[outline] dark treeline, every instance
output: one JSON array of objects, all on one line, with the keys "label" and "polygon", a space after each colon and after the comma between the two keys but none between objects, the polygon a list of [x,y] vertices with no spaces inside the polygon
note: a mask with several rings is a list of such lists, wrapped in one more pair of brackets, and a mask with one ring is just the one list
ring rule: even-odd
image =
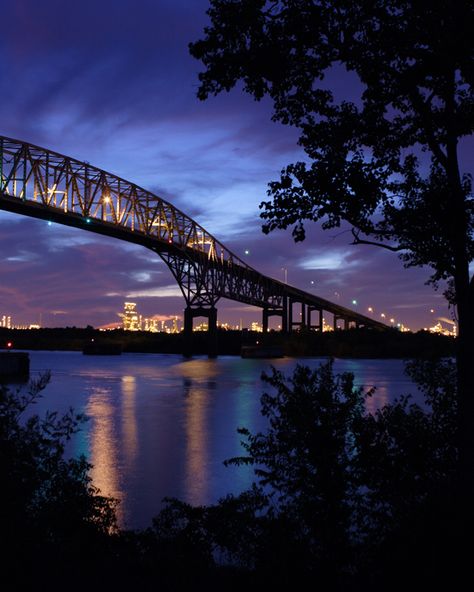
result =
[{"label": "dark treeline", "polygon": [[354,386],[352,373],[334,376],[331,361],[314,371],[299,365],[290,378],[275,370],[263,377],[268,389],[261,397],[261,412],[269,420],[266,432],[254,434],[242,427],[242,457],[227,460],[229,464],[254,466],[255,482],[249,490],[222,498],[215,506],[195,507],[171,498],[146,530],[132,532],[118,529],[115,516],[116,501],[102,496],[89,479],[90,464],[83,458],[64,458],[64,445],[85,419],[71,411],[62,417],[52,412],[41,418],[32,414],[32,406],[48,383],[46,376],[19,393],[0,386],[0,470],[3,478],[0,503],[3,542],[2,575],[19,589],[52,590],[66,589],[205,590],[267,590],[296,589],[301,578],[310,579],[316,589],[372,592],[419,588],[425,590],[448,581],[454,590],[460,541],[455,528],[452,485],[457,455],[455,440],[456,412],[455,364],[451,361],[419,361],[408,364],[408,373],[425,395],[425,408],[404,398],[372,414],[366,413],[366,401],[372,394]]},{"label": "dark treeline", "polygon": [[[240,355],[242,346],[260,344],[279,347],[284,355],[297,357],[310,356],[352,357],[363,358],[428,358],[454,355],[456,341],[452,338],[423,331],[416,333],[402,333],[394,329],[384,331],[357,329],[345,331],[339,330],[335,332],[300,331],[285,335],[273,330],[265,335],[250,331],[217,331],[216,350],[218,355]],[[0,329],[0,348],[5,348],[8,341],[12,343],[14,349],[43,350],[64,350],[79,351],[92,342],[105,345],[118,345],[123,352],[165,353],[180,354],[187,352],[187,345],[183,334],[174,334],[142,332],[133,332],[118,330],[104,332],[91,328],[69,328],[18,330]],[[206,332],[195,332],[192,338],[192,352],[196,354],[207,354],[209,350],[209,340]]]}]

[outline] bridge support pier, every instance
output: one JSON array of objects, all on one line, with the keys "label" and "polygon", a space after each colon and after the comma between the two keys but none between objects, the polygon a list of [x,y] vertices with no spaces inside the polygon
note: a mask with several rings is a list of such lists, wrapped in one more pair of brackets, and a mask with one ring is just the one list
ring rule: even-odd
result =
[{"label": "bridge support pier", "polygon": [[[288,329],[291,333],[294,329],[306,327],[310,317],[310,311],[308,305],[304,302],[290,298],[288,305]],[[293,321],[293,304],[301,304],[300,320]]]},{"label": "bridge support pier", "polygon": [[[308,304],[307,311],[307,325],[310,330],[316,330],[322,332],[323,330],[323,309],[309,305]],[[318,324],[312,324],[311,319],[311,312],[318,312],[319,314]]]},{"label": "bridge support pier", "polygon": [[337,321],[339,320],[343,320],[344,322],[344,330],[347,330],[349,327],[349,319],[345,317],[341,316],[334,315],[334,323],[333,327],[335,332],[337,329]]},{"label": "bridge support pier", "polygon": [[210,357],[217,357],[217,309],[213,307],[208,308],[187,306],[184,312],[184,338],[185,336],[184,353],[185,356],[191,356],[193,352],[193,319],[199,317],[203,317],[208,319],[207,344],[207,352]]},{"label": "bridge support pier", "polygon": [[287,300],[288,299],[284,298],[283,305],[282,309],[264,308],[262,312],[262,321],[263,333],[268,333],[269,317],[274,316],[280,316],[282,320],[281,323],[281,331],[285,333],[288,329],[288,311]]}]

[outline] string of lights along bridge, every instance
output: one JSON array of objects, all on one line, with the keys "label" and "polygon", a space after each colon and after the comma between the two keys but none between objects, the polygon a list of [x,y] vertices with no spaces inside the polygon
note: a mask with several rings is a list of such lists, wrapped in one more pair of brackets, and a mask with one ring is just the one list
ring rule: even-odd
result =
[{"label": "string of lights along bridge", "polygon": [[191,336],[194,318],[203,317],[207,319],[209,333],[215,333],[217,326],[217,303],[222,298],[262,308],[262,331],[267,332],[269,317],[275,315],[281,318],[280,327],[285,332],[304,326],[311,329],[323,330],[323,312],[332,315],[334,329],[341,321],[344,327],[362,327],[387,328],[384,323],[264,275],[251,267],[233,253],[194,220],[162,198],[132,183],[89,164],[28,143],[0,136],[0,209],[94,232],[141,245],[155,252],[167,265],[179,286],[186,304],[184,315],[184,333]]}]

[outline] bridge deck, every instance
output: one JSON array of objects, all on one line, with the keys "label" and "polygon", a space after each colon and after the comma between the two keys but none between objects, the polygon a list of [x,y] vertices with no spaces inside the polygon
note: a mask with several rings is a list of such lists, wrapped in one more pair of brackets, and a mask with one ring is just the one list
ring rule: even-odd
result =
[{"label": "bridge deck", "polygon": [[359,313],[261,274],[234,254],[196,222],[168,202],[136,185],[91,165],[28,143],[0,136],[0,209],[79,228],[145,246],[158,254],[168,266],[179,286],[189,309],[213,308],[221,297],[260,307],[268,314],[292,315],[291,308],[294,303],[299,303],[308,310],[324,310],[345,321],[383,329],[386,325]]}]

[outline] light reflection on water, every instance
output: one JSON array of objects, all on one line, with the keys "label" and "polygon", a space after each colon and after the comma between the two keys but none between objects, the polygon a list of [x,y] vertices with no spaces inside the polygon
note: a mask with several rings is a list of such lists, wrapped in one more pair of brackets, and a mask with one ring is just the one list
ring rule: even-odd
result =
[{"label": "light reflection on water", "polygon": [[[289,375],[299,361],[315,369],[323,358],[258,360],[233,357],[184,359],[178,355],[126,354],[119,356],[85,356],[76,352],[30,352],[32,375],[48,369],[52,371],[52,380],[35,410],[41,413],[46,409],[65,411],[71,406],[78,412],[85,412],[90,418],[73,440],[68,451],[75,455],[84,453],[94,465],[91,476],[103,493],[115,496],[121,500],[118,515],[121,525],[133,528],[145,527],[159,510],[164,496],[174,496],[193,504],[208,504],[231,492],[236,493],[251,485],[253,475],[251,467],[223,467],[223,460],[243,453],[237,427],[247,427],[253,432],[264,429],[265,421],[260,414],[260,394],[269,387],[260,380],[261,371],[269,371],[271,364]],[[402,394],[418,393],[403,372],[403,362],[399,360],[335,360],[335,372],[349,371],[354,373],[356,385],[378,388],[368,402],[368,410],[372,412]]]},{"label": "light reflection on water", "polygon": [[192,505],[204,505],[209,498],[209,445],[208,409],[209,399],[207,391],[203,388],[193,387],[192,382],[185,380],[184,386],[186,401],[186,450],[185,473],[185,487],[188,493],[187,498]]},{"label": "light reflection on water", "polygon": [[118,498],[122,501],[117,510],[117,515],[119,522],[124,522],[123,509],[126,504],[126,493],[121,488],[119,468],[119,450],[120,446],[117,440],[118,436],[116,426],[117,416],[113,400],[114,394],[108,389],[98,387],[93,389],[86,406],[85,411],[88,417],[91,418],[89,436],[89,459],[93,466],[90,474],[94,484],[105,495]]}]

